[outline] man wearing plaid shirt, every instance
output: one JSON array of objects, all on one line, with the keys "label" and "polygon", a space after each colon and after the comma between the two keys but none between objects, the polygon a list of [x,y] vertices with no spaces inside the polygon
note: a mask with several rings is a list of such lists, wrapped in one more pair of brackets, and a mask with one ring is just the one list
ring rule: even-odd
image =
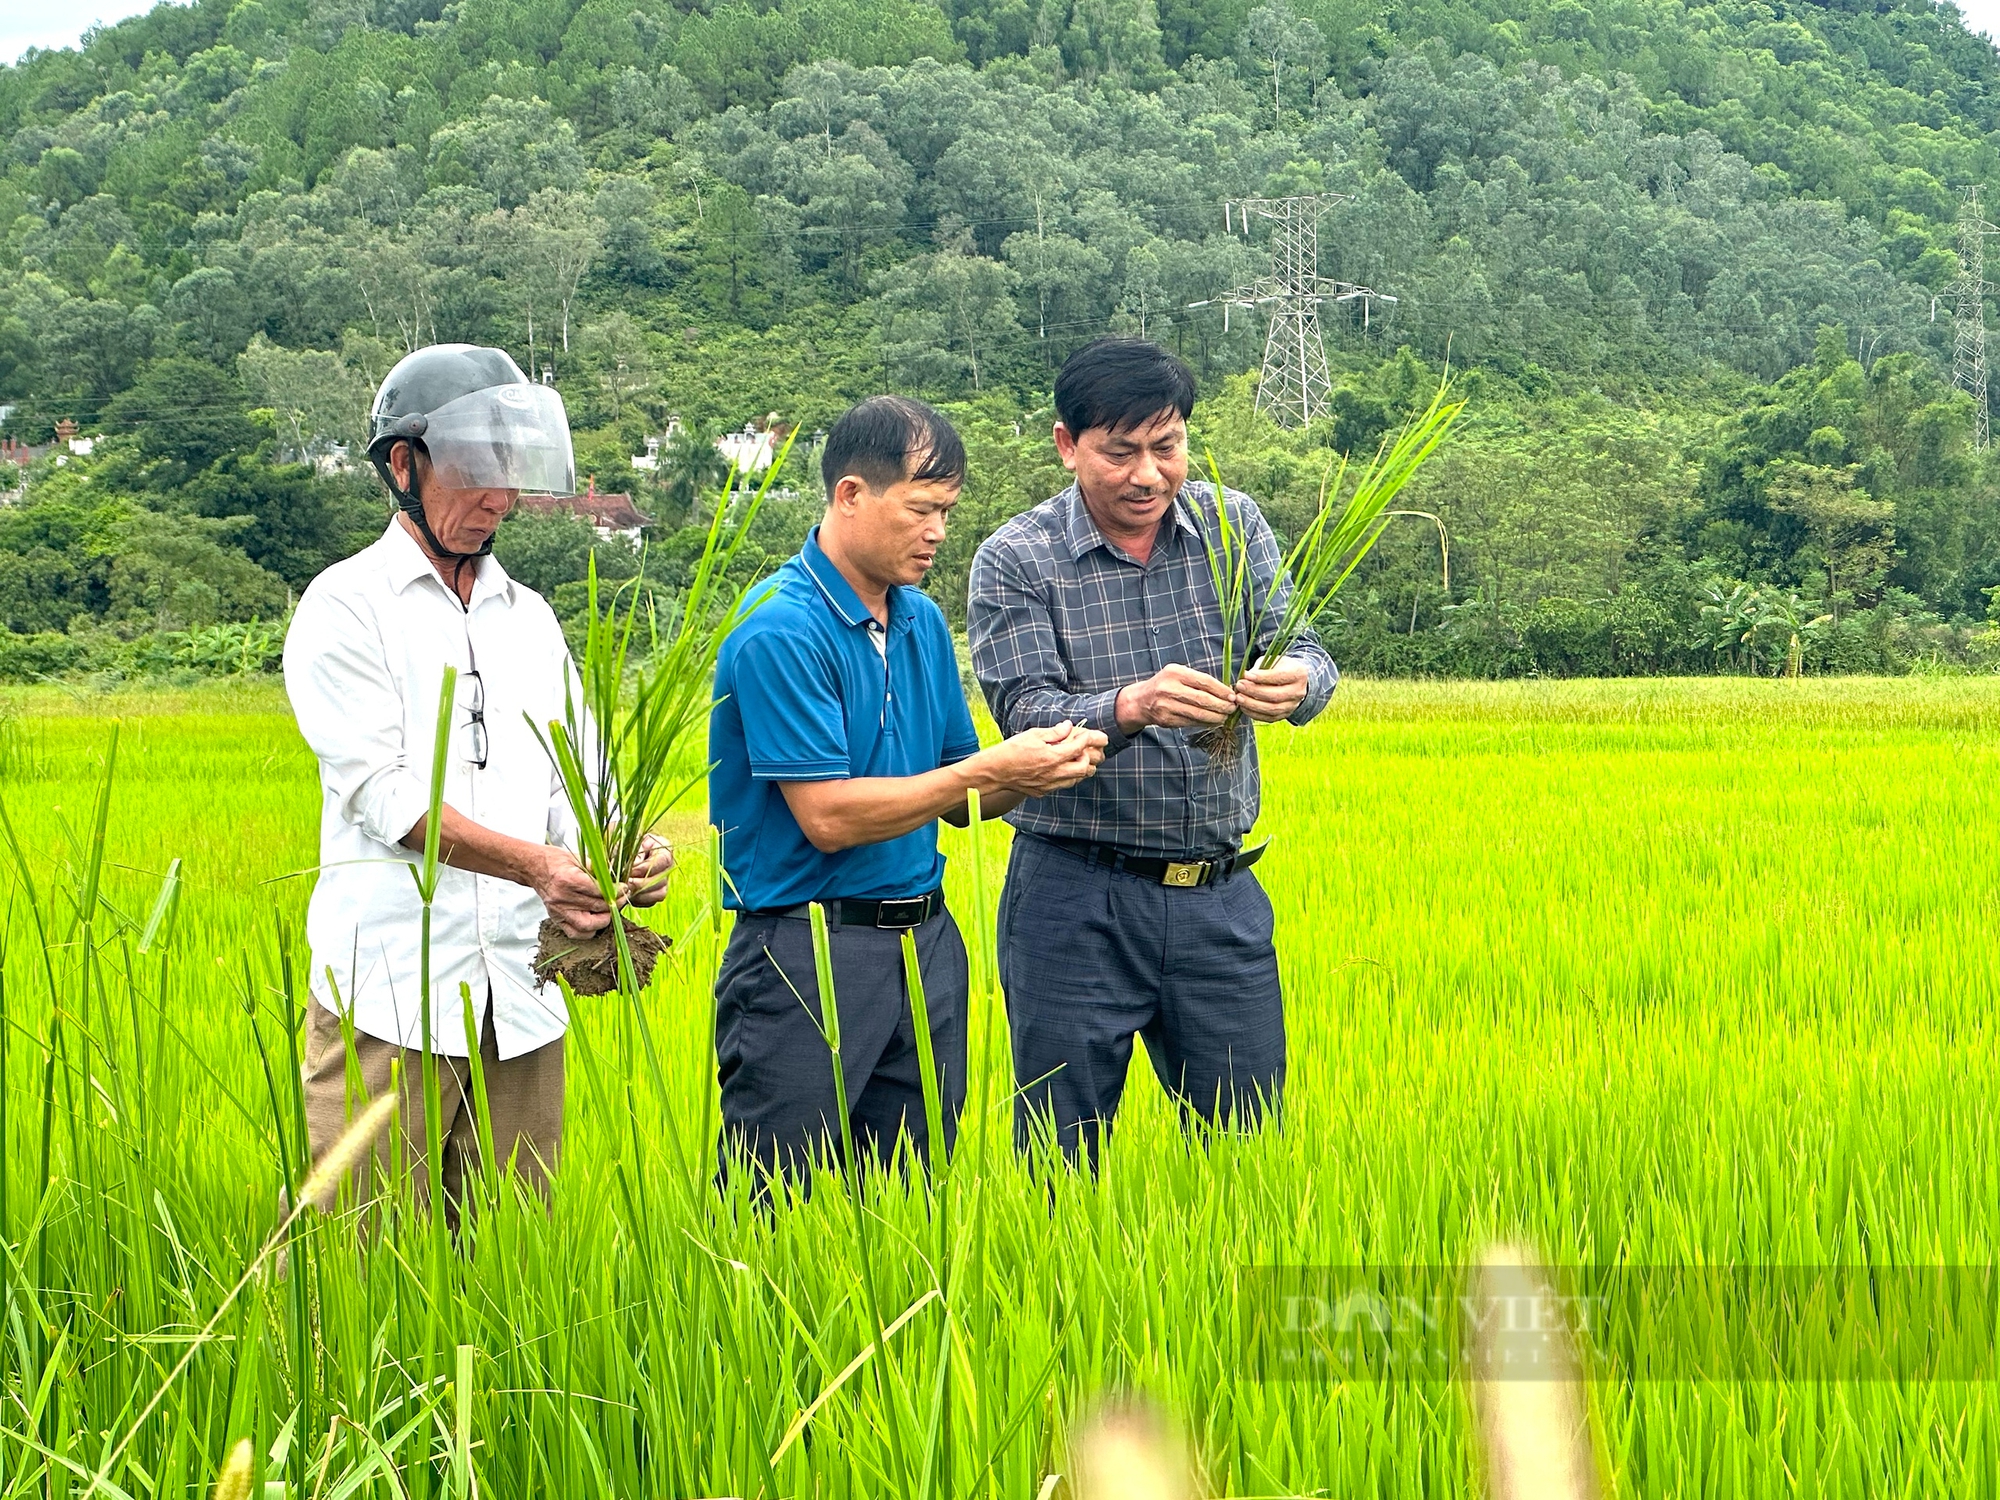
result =
[{"label": "man wearing plaid shirt", "polygon": [[[1102,339],[1075,353],[1056,379],[1054,444],[1075,482],[1068,490],[1005,524],[980,547],[972,569],[967,623],[975,670],[1002,734],[1069,721],[1106,734],[1105,758],[1095,777],[1022,806],[1007,816],[1017,831],[999,911],[999,958],[1018,1076],[1016,1136],[1025,1149],[1039,1116],[1072,1160],[1083,1147],[1093,1167],[1122,1093],[1135,1033],[1181,1109],[1211,1123],[1251,1124],[1282,1092],[1286,1039],[1270,902],[1249,868],[1264,850],[1242,846],[1259,813],[1255,735],[1245,727],[1237,756],[1213,759],[1188,738],[1239,709],[1252,721],[1307,723],[1329,702],[1338,674],[1322,646],[1307,633],[1277,665],[1220,682],[1223,622],[1206,555],[1218,531],[1214,486],[1188,483],[1187,419],[1196,394],[1191,370],[1161,347],[1135,339]],[[1291,585],[1271,530],[1247,495],[1224,491],[1232,524],[1248,538],[1255,608],[1275,627]],[[1257,658],[1238,633],[1234,659]]]}]

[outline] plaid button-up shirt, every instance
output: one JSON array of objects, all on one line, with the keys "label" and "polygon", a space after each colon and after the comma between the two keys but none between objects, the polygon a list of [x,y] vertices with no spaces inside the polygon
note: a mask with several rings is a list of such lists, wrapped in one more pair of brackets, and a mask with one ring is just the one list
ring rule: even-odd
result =
[{"label": "plaid button-up shirt", "polygon": [[[1254,736],[1245,725],[1243,753],[1222,764],[1189,744],[1187,731],[1147,726],[1130,738],[1119,731],[1114,703],[1121,688],[1177,663],[1220,677],[1223,622],[1203,540],[1217,533],[1213,486],[1184,484],[1144,565],[1104,538],[1074,487],[1003,524],[979,549],[972,568],[967,624],[975,671],[1002,734],[1074,720],[1108,735],[1106,757],[1096,774],[1072,788],[1030,800],[1006,817],[1018,829],[1050,836],[1082,838],[1152,855],[1203,856],[1236,849],[1259,815],[1259,775]],[[1291,589],[1275,538],[1251,498],[1225,489],[1232,525],[1248,537],[1253,606],[1265,623],[1260,647],[1268,645]],[[1309,668],[1309,690],[1289,721],[1303,725],[1324,709],[1338,681],[1334,663],[1309,632],[1289,650]],[[1235,662],[1245,662],[1241,611],[1233,624]]]}]

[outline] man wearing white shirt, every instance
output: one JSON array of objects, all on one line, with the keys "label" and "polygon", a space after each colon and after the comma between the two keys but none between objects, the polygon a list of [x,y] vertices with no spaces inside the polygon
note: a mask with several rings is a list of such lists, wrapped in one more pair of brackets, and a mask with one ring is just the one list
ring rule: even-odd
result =
[{"label": "man wearing white shirt", "polygon": [[[574,937],[603,929],[610,917],[597,884],[571,852],[577,831],[557,774],[530,725],[563,719],[571,664],[556,617],[540,595],[511,579],[489,551],[496,530],[522,488],[573,493],[575,476],[565,413],[554,389],[531,384],[503,350],[443,344],[416,351],[391,370],[375,400],[370,456],[399,505],[381,540],[316,577],[301,600],[285,641],[285,681],[301,731],[320,762],[322,796],[320,873],[307,916],[313,966],[304,1069],[308,1130],[315,1159],[340,1137],[353,1106],[346,1079],[351,1055],[370,1098],[388,1088],[392,1063],[402,1062],[404,1136],[420,1193],[428,1187],[422,1081],[424,1048],[438,1060],[442,1178],[450,1207],[479,1145],[466,1057],[478,1045],[496,1154],[538,1186],[554,1163],[562,1131],[564,1004],[556,986],[539,987],[529,966],[542,917],[553,914]],[[422,908],[410,870],[425,842],[440,693],[446,668],[457,669],[440,823],[441,874],[431,913],[428,1015],[424,1007]],[[659,900],[672,855],[652,840],[624,895],[642,906]],[[478,1037],[466,1035],[463,992],[470,991]]]}]

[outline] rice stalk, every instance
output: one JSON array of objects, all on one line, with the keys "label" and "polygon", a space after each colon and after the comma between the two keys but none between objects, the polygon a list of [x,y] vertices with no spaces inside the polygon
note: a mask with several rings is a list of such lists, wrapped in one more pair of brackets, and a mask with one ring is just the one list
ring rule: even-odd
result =
[{"label": "rice stalk", "polygon": [[[644,570],[601,602],[594,558],[588,570],[585,642],[573,681],[566,681],[564,718],[544,725],[530,723],[552,759],[579,827],[583,856],[614,914],[620,910],[623,883],[639,857],[644,839],[708,768],[679,776],[679,750],[692,731],[704,725],[713,706],[713,678],[724,641],[770,593],[745,586],[726,596],[729,575],[797,435],[795,428],[737,519],[730,516],[739,473],[731,467],[672,628],[664,629],[643,586]],[[616,955],[617,988],[635,998],[642,987],[625,922],[614,919],[609,928]],[[631,657],[644,619],[643,660]]]},{"label": "rice stalk", "polygon": [[854,1220],[855,1244],[877,1355],[874,1371],[889,1436],[899,1493],[909,1494],[911,1475],[903,1443],[902,1413],[886,1352],[888,1331],[877,1281],[873,1240],[854,1137],[842,1055],[842,1033],[835,987],[825,906],[814,901],[808,910],[822,1018],[820,1027],[831,1058],[843,1171]]},{"label": "rice stalk", "polygon": [[905,928],[901,940],[904,979],[918,1055],[928,1145],[925,1162],[931,1182],[931,1208],[936,1234],[934,1273],[938,1281],[934,1290],[945,1303],[940,1332],[940,1352],[933,1409],[922,1472],[927,1489],[935,1474],[940,1494],[948,1496],[951,1490],[951,1306],[949,1296],[953,1244],[951,1196],[951,1152],[947,1146],[940,1077],[932,1041],[930,1017],[914,930]]},{"label": "rice stalk", "polygon": [[[1231,517],[1220,472],[1212,452],[1205,455],[1216,507],[1215,536],[1203,532],[1204,553],[1222,617],[1220,680],[1233,687],[1245,670],[1273,668],[1322,614],[1397,515],[1422,516],[1438,525],[1448,577],[1448,545],[1442,520],[1431,513],[1393,511],[1391,503],[1448,436],[1467,403],[1454,399],[1448,371],[1424,411],[1410,418],[1393,438],[1385,436],[1375,455],[1347,491],[1348,455],[1329,463],[1322,482],[1317,509],[1284,558],[1278,576],[1260,590],[1255,573],[1249,536]],[[1239,707],[1222,724],[1190,732],[1189,742],[1225,764],[1241,752],[1247,719]]]},{"label": "rice stalk", "polygon": [[298,1199],[280,1223],[271,1231],[249,1264],[131,1424],[125,1435],[105,1456],[79,1500],[111,1488],[108,1476],[197,1354],[213,1338],[220,1321],[242,1292],[253,1282],[267,1259],[282,1245],[295,1222],[326,1195],[372,1146],[375,1136],[394,1113],[397,1095],[392,1090],[349,1126],[302,1188]]},{"label": "rice stalk", "polygon": [[870,1359],[913,1318],[940,1295],[936,1287],[924,1293],[885,1328],[882,1343],[871,1339],[789,1424],[779,1444],[770,1456],[769,1465],[773,1469],[801,1436],[817,1414]]}]

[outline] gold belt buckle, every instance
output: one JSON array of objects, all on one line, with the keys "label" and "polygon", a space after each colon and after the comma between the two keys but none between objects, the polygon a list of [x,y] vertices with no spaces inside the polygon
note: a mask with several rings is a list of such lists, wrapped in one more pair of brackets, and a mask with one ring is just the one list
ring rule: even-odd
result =
[{"label": "gold belt buckle", "polygon": [[1195,861],[1191,862],[1168,862],[1161,884],[1172,887],[1189,888],[1200,885],[1203,875],[1212,866],[1210,861]]}]

